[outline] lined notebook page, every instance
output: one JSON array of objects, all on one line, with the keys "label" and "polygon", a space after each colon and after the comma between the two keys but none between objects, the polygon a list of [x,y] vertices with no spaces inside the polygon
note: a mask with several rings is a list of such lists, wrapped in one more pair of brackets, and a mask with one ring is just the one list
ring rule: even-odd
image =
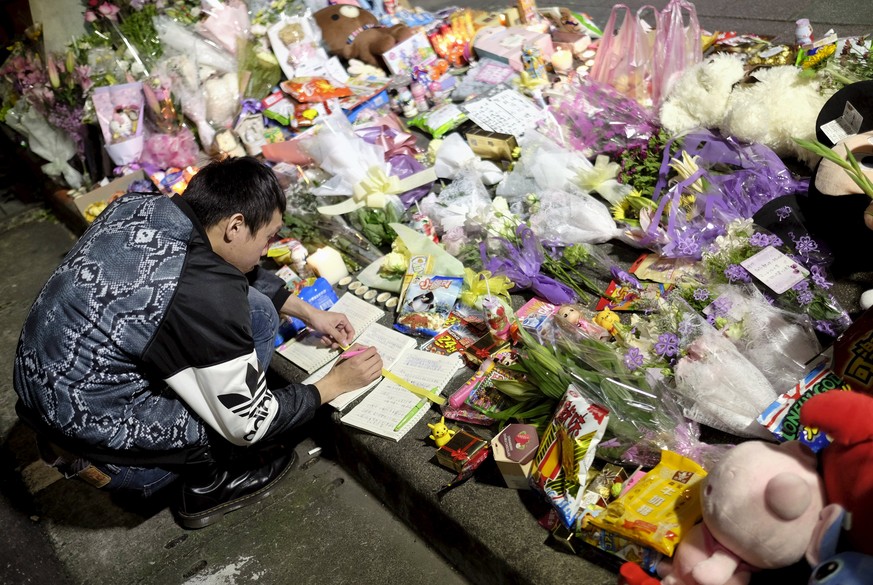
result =
[{"label": "lined notebook page", "polygon": [[[319,335],[311,333],[305,335],[301,338],[292,339],[277,348],[278,353],[298,366],[309,374],[328,363],[341,352],[321,345]],[[329,310],[333,312],[344,313],[358,336],[384,315],[384,311],[350,293],[345,293]]]},{"label": "lined notebook page", "polygon": [[[420,402],[421,398],[387,379],[383,379],[363,400],[340,419],[343,423],[378,435],[398,441],[423,418],[430,408],[430,404],[424,406],[398,432],[393,429]],[[403,354],[390,370],[398,376],[418,386],[441,393],[456,372],[459,359],[457,355],[441,355],[415,349],[411,349]]]},{"label": "lined notebook page", "polygon": [[[416,340],[397,331],[375,323],[369,327],[357,338],[356,342],[366,346],[372,346],[376,347],[383,361],[383,368],[390,370],[404,352],[416,346]],[[348,392],[339,396],[329,403],[339,410],[343,410],[362,395],[379,383],[379,379],[362,388]],[[325,376],[333,366],[337,359],[334,359],[302,382],[306,384],[313,384]]]}]

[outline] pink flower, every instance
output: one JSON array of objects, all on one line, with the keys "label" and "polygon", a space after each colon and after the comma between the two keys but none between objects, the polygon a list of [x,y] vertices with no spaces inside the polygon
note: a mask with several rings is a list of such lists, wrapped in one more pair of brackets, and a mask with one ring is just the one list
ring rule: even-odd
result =
[{"label": "pink flower", "polygon": [[83,92],[87,93],[93,85],[93,81],[90,77],[91,69],[89,65],[77,65],[75,68],[75,78],[81,87]]},{"label": "pink flower", "polygon": [[105,17],[110,20],[117,20],[117,13],[119,12],[119,8],[113,4],[105,2],[99,6],[98,11],[101,16]]},{"label": "pink flower", "polygon": [[89,10],[84,13],[84,17],[85,21],[91,23],[95,22],[98,18],[95,12]]}]

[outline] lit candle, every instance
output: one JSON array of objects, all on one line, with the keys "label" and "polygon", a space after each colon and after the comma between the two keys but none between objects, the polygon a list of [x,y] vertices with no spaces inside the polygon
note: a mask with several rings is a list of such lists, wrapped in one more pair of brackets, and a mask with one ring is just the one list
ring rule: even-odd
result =
[{"label": "lit candle", "polygon": [[573,60],[573,56],[571,52],[562,48],[558,48],[552,55],[551,62],[556,73],[563,73],[569,71],[572,66]]},{"label": "lit candle", "polygon": [[306,263],[318,276],[324,278],[332,285],[337,284],[340,280],[348,275],[348,271],[342,258],[339,252],[331,247],[322,247],[309,256]]}]

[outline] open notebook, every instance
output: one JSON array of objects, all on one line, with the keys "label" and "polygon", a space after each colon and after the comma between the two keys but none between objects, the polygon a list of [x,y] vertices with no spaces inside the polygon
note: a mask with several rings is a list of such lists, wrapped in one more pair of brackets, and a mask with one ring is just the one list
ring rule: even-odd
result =
[{"label": "open notebook", "polygon": [[[369,326],[355,341],[365,346],[375,346],[383,361],[383,368],[390,370],[403,353],[415,347],[416,340],[399,332],[376,323]],[[362,388],[348,392],[337,397],[330,404],[339,410],[343,410],[367,391],[378,385],[379,379]],[[325,376],[334,365],[338,358],[336,357],[302,382],[306,384],[313,384]]]},{"label": "open notebook", "polygon": [[[277,352],[305,371],[311,374],[335,358],[341,351],[323,346],[320,342],[320,336],[314,333],[308,333],[303,336],[288,341],[277,348]],[[347,292],[329,310],[345,314],[356,333],[358,337],[383,316],[385,311]]]},{"label": "open notebook", "polygon": [[[397,441],[419,422],[430,409],[430,403],[425,401],[419,409],[420,397],[405,389],[389,379],[383,378],[369,394],[341,418],[342,423]],[[393,374],[418,386],[441,393],[456,372],[459,364],[459,357],[455,354],[447,356],[409,348],[395,360],[390,369]],[[414,414],[398,431],[394,428],[414,409]]]}]

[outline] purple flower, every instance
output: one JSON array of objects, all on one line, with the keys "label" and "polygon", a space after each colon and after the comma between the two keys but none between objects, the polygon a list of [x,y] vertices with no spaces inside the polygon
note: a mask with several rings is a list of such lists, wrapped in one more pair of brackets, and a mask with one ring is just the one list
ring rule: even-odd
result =
[{"label": "purple flower", "polygon": [[626,271],[622,270],[616,266],[611,267],[611,273],[614,279],[624,286],[632,287],[638,290],[643,289],[638,279]]},{"label": "purple flower", "polygon": [[827,320],[818,320],[814,323],[816,330],[817,330],[832,337],[836,337],[836,333],[833,326],[833,323]]},{"label": "purple flower", "polygon": [[770,238],[767,234],[756,232],[750,237],[749,242],[752,246],[762,248],[770,245]]},{"label": "purple flower", "polygon": [[720,297],[711,303],[710,308],[710,315],[716,318],[726,316],[731,309],[732,303],[730,299],[726,297]]},{"label": "purple flower", "polygon": [[818,245],[810,236],[806,235],[794,240],[795,247],[798,253],[802,256],[808,256],[810,253],[818,251]]},{"label": "purple flower", "polygon": [[811,277],[815,286],[827,290],[832,286],[832,283],[826,280],[824,269],[819,266],[813,266],[811,269]]},{"label": "purple flower", "polygon": [[576,295],[568,286],[540,272],[540,268],[544,260],[543,252],[540,244],[530,228],[524,224],[520,224],[516,230],[519,246],[505,239],[499,239],[506,253],[505,257],[494,256],[489,259],[486,254],[486,242],[481,242],[480,247],[480,254],[484,269],[492,272],[492,274],[505,276],[515,283],[515,289],[521,289],[530,288],[539,296],[553,304],[566,304],[575,300]]},{"label": "purple flower", "polygon": [[809,289],[809,282],[806,280],[802,280],[792,287],[793,289],[794,290],[799,292],[806,291]]},{"label": "purple flower", "polygon": [[803,306],[809,305],[813,301],[814,297],[813,293],[807,289],[806,291],[800,292],[797,296],[798,303]]},{"label": "purple flower", "polygon": [[737,282],[750,282],[751,278],[747,270],[738,264],[731,264],[724,270],[724,274],[730,283]]},{"label": "purple flower", "polygon": [[679,339],[674,333],[661,333],[659,336],[654,348],[656,353],[663,357],[672,357],[677,355],[679,350],[678,345]]},{"label": "purple flower", "polygon": [[781,238],[774,234],[773,234],[769,236],[769,245],[776,247],[779,247],[783,245],[783,241]]},{"label": "purple flower", "polygon": [[694,324],[690,319],[686,318],[681,321],[678,326],[678,332],[682,337],[686,337],[692,333],[694,329]]},{"label": "purple flower", "polygon": [[627,351],[623,359],[625,365],[629,370],[633,371],[641,367],[644,362],[644,357],[641,351],[637,348],[631,346]]},{"label": "purple flower", "polygon": [[709,299],[711,295],[710,291],[705,288],[697,288],[693,294],[693,298],[698,301],[705,301]]},{"label": "purple flower", "polygon": [[776,214],[779,221],[783,221],[788,218],[791,214],[791,206],[784,206],[776,210]]},{"label": "purple flower", "polygon": [[695,257],[699,256],[701,247],[695,234],[681,234],[676,236],[674,241],[675,245],[675,249],[679,256]]},{"label": "purple flower", "polygon": [[241,116],[250,115],[260,113],[263,109],[261,101],[256,99],[247,98],[242,100],[241,105]]}]

